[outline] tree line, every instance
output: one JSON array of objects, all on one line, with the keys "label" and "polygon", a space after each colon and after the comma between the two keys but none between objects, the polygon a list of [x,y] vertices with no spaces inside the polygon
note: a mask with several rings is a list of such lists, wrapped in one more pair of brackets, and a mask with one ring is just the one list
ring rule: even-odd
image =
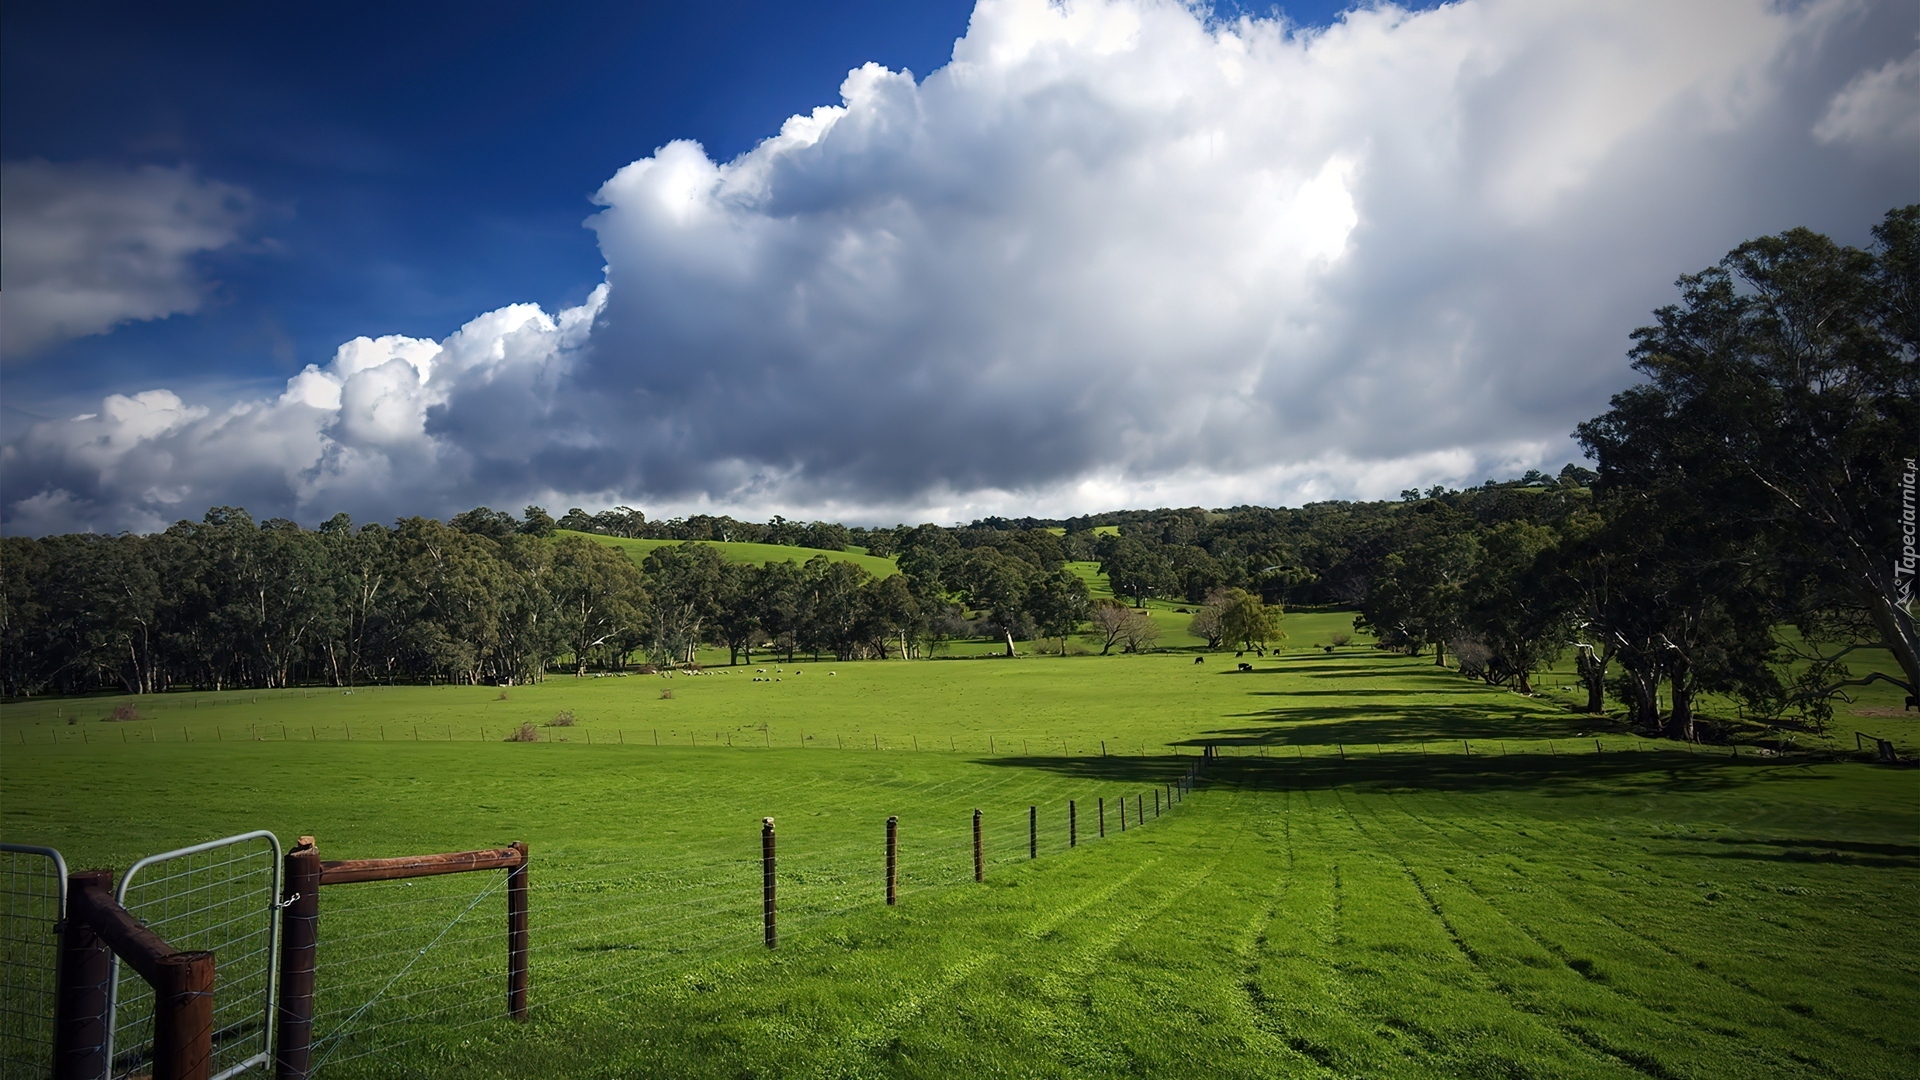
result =
[{"label": "tree line", "polygon": [[[342,514],[313,530],[223,507],[149,537],[76,535],[0,541],[0,689],[10,696],[111,687],[129,691],[381,681],[519,682],[569,672],[690,663],[701,645],[728,649],[730,663],[760,652],[845,658],[928,657],[955,638],[1048,642],[1061,652],[1080,633],[1102,652],[1152,649],[1159,626],[1141,611],[1151,598],[1189,605],[1190,631],[1210,647],[1259,648],[1281,636],[1277,613],[1287,606],[1349,607],[1378,647],[1431,655],[1470,677],[1526,692],[1546,664],[1571,653],[1593,712],[1617,701],[1637,727],[1691,739],[1699,694],[1727,694],[1753,717],[1820,727],[1850,688],[1878,678],[1901,685],[1912,702],[1920,676],[1912,603],[1912,457],[1920,440],[1920,206],[1890,211],[1863,251],[1801,229],[1744,243],[1714,267],[1679,278],[1679,298],[1633,334],[1630,356],[1643,379],[1574,433],[1593,463],[1464,489],[1407,490],[1391,501],[1125,511],[1063,519],[987,518],[966,526],[869,528],[696,516],[656,522],[625,506],[601,513],[491,510],[357,527]],[[901,572],[884,578],[828,556],[756,566],[725,561],[708,541],[760,542],[893,557]],[[686,541],[652,550],[642,564],[577,533]],[[1900,672],[1853,678],[1846,659],[1866,646],[1891,651]],[[1119,599],[1096,601],[1071,562],[1095,562]]]}]

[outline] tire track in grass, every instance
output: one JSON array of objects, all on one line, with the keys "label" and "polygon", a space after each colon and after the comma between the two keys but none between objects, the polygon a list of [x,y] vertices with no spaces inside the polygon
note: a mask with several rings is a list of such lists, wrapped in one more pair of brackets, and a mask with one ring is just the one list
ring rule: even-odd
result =
[{"label": "tire track in grass", "polygon": [[[1284,805],[1277,814],[1285,860],[1285,871],[1277,888],[1264,897],[1237,937],[1233,951],[1240,962],[1242,993],[1235,1002],[1246,1011],[1251,1026],[1318,1073],[1334,1074],[1333,1066],[1325,1049],[1298,1035],[1290,1033],[1280,1011],[1280,1002],[1267,993],[1259,977],[1262,972],[1262,948],[1268,943],[1268,935],[1282,908],[1292,896],[1297,873],[1297,862],[1293,839],[1291,817]],[[1264,841],[1269,834],[1262,830],[1259,834]]]},{"label": "tire track in grass", "polygon": [[[1712,1076],[1728,1061],[1743,1061],[1745,1070],[1775,1074],[1792,1068],[1791,1060],[1832,1075],[1829,1068],[1751,1041],[1742,1033],[1725,1034],[1696,1026],[1682,1026],[1669,1019],[1670,1007],[1649,1002],[1627,988],[1613,984],[1569,958],[1564,949],[1505,912],[1457,874],[1449,873],[1447,877],[1422,885],[1437,901],[1440,888],[1456,889],[1467,898],[1469,912],[1483,909],[1499,924],[1490,933],[1503,928],[1529,945],[1507,950],[1515,974],[1525,977],[1551,963],[1557,970],[1585,981],[1582,990],[1624,1007],[1594,1011],[1616,1016],[1618,1024],[1636,1032],[1659,1032],[1667,1054],[1695,1062],[1690,1071]],[[1560,1020],[1562,1029],[1598,1050],[1630,1059],[1652,1063],[1670,1074],[1674,1069],[1649,1053],[1621,1046],[1618,1040],[1587,1024]],[[1453,846],[1433,823],[1395,804],[1395,812]],[[1703,1036],[1718,1036],[1732,1040],[1732,1045],[1705,1052],[1698,1047]],[[1579,997],[1561,990],[1543,989],[1539,992],[1553,1003]],[[1544,1012],[1543,1004],[1516,988],[1516,999]],[[1698,1004],[1703,999],[1698,995],[1680,995],[1684,1003]],[[1382,828],[1391,829],[1375,811],[1374,818]]]},{"label": "tire track in grass", "polygon": [[[1598,917],[1618,931],[1679,962],[1686,971],[1711,978],[1750,996],[1773,1013],[1772,1005],[1784,996],[1793,996],[1801,984],[1789,979],[1771,991],[1725,968],[1724,955],[1713,956],[1719,967],[1647,930],[1602,913]],[[1549,845],[1522,831],[1534,851],[1546,851],[1559,863],[1573,863],[1611,878],[1622,877],[1641,885],[1662,887],[1691,895],[1683,876],[1659,872],[1642,865],[1630,866],[1583,853],[1571,858],[1567,843]],[[1897,1051],[1881,1033],[1857,1024],[1851,1013],[1841,1009],[1837,1015],[1830,1011],[1817,1017],[1796,1012],[1789,1017],[1771,1016],[1764,1023],[1784,1023],[1822,1038],[1837,1030],[1854,1039]],[[1583,890],[1612,898],[1612,902],[1597,907],[1640,912],[1659,909],[1641,897],[1595,878],[1567,871]],[[1444,818],[1452,827],[1485,842],[1485,834],[1452,817]],[[1657,926],[1685,940],[1692,936],[1686,927],[1664,922]],[[1785,1052],[1796,1061],[1824,1069],[1789,1046]],[[1602,836],[1588,829],[1582,831],[1604,848],[1606,839],[1619,840],[1617,835]],[[1614,833],[1636,827],[1609,820],[1606,827]],[[1548,893],[1559,900],[1563,890],[1548,884]],[[1544,880],[1531,873],[1524,874],[1531,882]],[[1531,856],[1515,855],[1527,863],[1536,861]]]},{"label": "tire track in grass", "polygon": [[[929,1006],[955,991],[982,967],[991,963],[998,967],[1007,958],[1004,950],[980,951],[960,961],[942,966],[938,972],[916,989],[902,993],[894,1003],[874,1017],[870,1023],[857,1026],[840,1045],[831,1061],[851,1075],[875,1064],[874,1054],[895,1040],[902,1027],[914,1021]],[[1030,944],[1046,940],[1063,924],[1104,903],[1164,861],[1156,856],[1137,864],[1129,872],[1070,902],[1055,907],[1017,931]],[[1170,896],[1156,911],[1172,901]]]},{"label": "tire track in grass", "polygon": [[1575,1051],[1575,1056],[1594,1066],[1608,1067],[1657,1080],[1681,1080],[1660,1062],[1631,1051],[1623,1052],[1604,1043],[1591,1040],[1578,1031],[1552,1021],[1530,1002],[1517,998],[1512,987],[1490,970],[1486,956],[1469,941],[1401,851],[1400,843],[1386,844],[1369,829],[1338,789],[1333,790],[1341,809],[1357,831],[1395,863],[1457,952],[1472,970],[1480,987],[1502,1001],[1514,1018],[1528,1030],[1547,1038],[1554,1047]]},{"label": "tire track in grass", "polygon": [[[1292,886],[1283,902],[1286,913],[1261,955],[1263,1008],[1278,1036],[1293,1050],[1340,1076],[1432,1075],[1438,1044],[1430,1032],[1398,1015],[1400,999],[1380,1003],[1368,993],[1379,985],[1370,978],[1374,974],[1353,958],[1366,930],[1352,925],[1345,909],[1354,860],[1365,860],[1347,829],[1336,839],[1327,831],[1338,810],[1315,800],[1312,790],[1288,791],[1284,802],[1294,843]],[[1265,993],[1264,986],[1278,984],[1280,993]],[[1336,855],[1349,864],[1344,874]],[[1412,1036],[1413,1046],[1396,1040]]]},{"label": "tire track in grass", "polygon": [[[1666,976],[1690,983],[1703,980],[1738,991],[1765,1009],[1766,1018],[1723,1017],[1728,1023],[1746,1020],[1748,1027],[1766,1031],[1769,1024],[1784,1024],[1791,1032],[1790,1043],[1819,1045],[1827,1042],[1828,1030],[1792,1012],[1783,1017],[1772,999],[1743,982],[1707,969],[1661,942],[1601,912],[1588,913],[1674,963]],[[1631,987],[1608,981],[1593,970],[1590,962],[1574,956],[1570,947],[1541,933],[1514,916],[1466,878],[1450,874],[1448,884],[1462,890],[1563,967],[1588,982],[1629,1001],[1664,1025],[1668,1011],[1675,1004],[1648,1000]],[[1482,854],[1465,850],[1436,823],[1405,808],[1398,797],[1390,794],[1387,799],[1395,811],[1471,862]],[[1774,1049],[1765,1067],[1772,1069],[1787,1067],[1788,1060],[1830,1077],[1843,1075],[1830,1065],[1788,1047]],[[1693,1025],[1676,1031],[1675,1041],[1725,1033]],[[1696,1004],[1713,998],[1711,993],[1676,993],[1680,1003]],[[1481,834],[1448,818],[1441,819],[1445,824],[1472,837],[1484,839]],[[1617,891],[1596,885],[1597,890],[1619,897],[1624,905],[1639,905]],[[1567,906],[1551,888],[1545,894],[1556,908]],[[1629,958],[1624,964],[1638,970],[1654,965]],[[1742,1049],[1756,1045],[1741,1038]]]}]

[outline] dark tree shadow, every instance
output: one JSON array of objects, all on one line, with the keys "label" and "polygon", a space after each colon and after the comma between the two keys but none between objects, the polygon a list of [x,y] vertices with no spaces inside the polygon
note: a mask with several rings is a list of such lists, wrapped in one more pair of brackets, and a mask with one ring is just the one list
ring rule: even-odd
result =
[{"label": "dark tree shadow", "polygon": [[[1272,791],[1344,789],[1385,792],[1436,791],[1450,793],[1494,792],[1576,796],[1600,793],[1626,795],[1723,790],[1791,777],[1801,766],[1766,759],[1697,755],[1677,750],[1592,753],[1514,754],[1449,752],[1423,755],[1417,752],[1318,754],[1311,756],[1227,756],[1210,759],[1200,784]],[[1092,783],[1167,784],[1198,760],[1192,754],[1151,757],[995,757],[974,759],[982,764],[1043,770]]]},{"label": "dark tree shadow", "polygon": [[1579,739],[1597,731],[1615,735],[1615,727],[1602,718],[1581,714],[1491,713],[1489,705],[1420,704],[1391,706],[1323,704],[1236,714],[1226,719],[1263,721],[1257,724],[1217,728],[1182,742],[1182,746],[1364,746],[1449,741],[1458,749],[1459,740],[1487,742],[1503,739]]}]

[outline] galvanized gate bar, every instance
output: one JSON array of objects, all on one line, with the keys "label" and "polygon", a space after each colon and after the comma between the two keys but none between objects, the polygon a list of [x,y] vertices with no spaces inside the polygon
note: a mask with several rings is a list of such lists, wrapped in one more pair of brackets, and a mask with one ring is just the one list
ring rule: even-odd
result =
[{"label": "galvanized gate bar", "polygon": [[[267,967],[261,1005],[261,1049],[213,1074],[210,1080],[224,1080],[272,1061],[275,1038],[275,997],[280,949],[280,907],[282,891],[282,847],[276,835],[268,830],[255,830],[142,858],[126,871],[113,897],[116,904],[124,909],[129,890],[135,887],[140,873],[150,866],[256,840],[266,840],[271,852],[267,870],[271,878],[262,912],[265,917]],[[119,957],[116,953],[109,1003],[106,1058],[111,1065],[115,1057],[114,1041],[118,1026]],[[169,982],[163,984],[149,980],[156,990],[156,1007],[171,1007],[159,999],[164,986],[178,979],[198,978],[198,967],[184,973],[169,969],[158,973]],[[207,1019],[210,1029],[213,1021],[210,1011]],[[165,1048],[155,1045],[156,1056]]]},{"label": "galvanized gate bar", "polygon": [[6,853],[4,879],[0,881],[0,1080],[29,1076],[45,1076],[54,1063],[53,1040],[57,1029],[60,941],[67,908],[67,867],[62,854],[53,848],[0,842],[0,852]]}]

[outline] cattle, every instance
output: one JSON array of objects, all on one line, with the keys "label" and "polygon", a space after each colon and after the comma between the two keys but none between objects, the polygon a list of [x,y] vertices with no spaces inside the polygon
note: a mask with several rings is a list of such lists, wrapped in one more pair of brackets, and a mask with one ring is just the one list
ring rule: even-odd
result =
[{"label": "cattle", "polygon": [[1199,665],[1204,663],[1204,657],[1196,656],[1194,660],[1194,664]]},{"label": "cattle", "polygon": [[1238,670],[1242,672],[1250,672],[1254,670],[1252,664],[1243,662],[1238,664]]}]

